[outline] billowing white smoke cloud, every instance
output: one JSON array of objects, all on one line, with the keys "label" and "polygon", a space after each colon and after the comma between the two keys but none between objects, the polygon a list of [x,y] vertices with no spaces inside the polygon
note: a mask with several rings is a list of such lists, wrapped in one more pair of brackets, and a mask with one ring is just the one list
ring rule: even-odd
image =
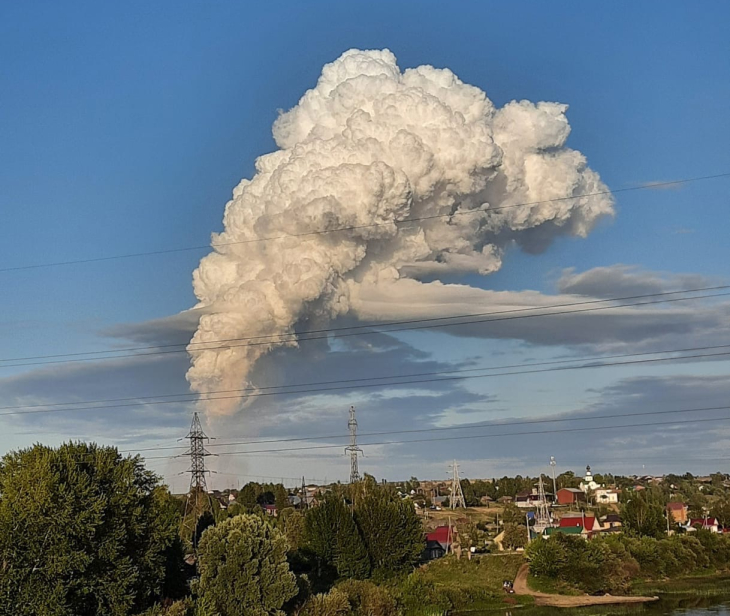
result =
[{"label": "billowing white smoke cloud", "polygon": [[[274,123],[273,132],[279,150],[258,158],[254,179],[241,181],[225,208],[224,232],[213,238],[214,251],[203,259],[194,274],[194,289],[204,314],[190,346],[192,364],[187,376],[193,390],[202,393],[243,388],[254,362],[278,343],[201,351],[200,343],[293,332],[297,323],[328,320],[354,310],[351,300],[363,288],[466,272],[488,274],[500,268],[504,246],[514,241],[527,251],[540,252],[558,234],[585,236],[600,217],[613,212],[611,195],[579,196],[608,190],[580,153],[564,146],[570,131],[563,104],[512,102],[497,110],[481,89],[462,83],[450,70],[423,66],[401,72],[391,51],[349,51],[324,68],[317,85]],[[230,414],[242,404],[238,398],[204,403],[209,414]],[[344,228],[351,230],[301,236],[301,234]],[[255,240],[289,235],[300,236],[268,241]],[[412,218],[427,218],[418,222],[395,224]]]}]

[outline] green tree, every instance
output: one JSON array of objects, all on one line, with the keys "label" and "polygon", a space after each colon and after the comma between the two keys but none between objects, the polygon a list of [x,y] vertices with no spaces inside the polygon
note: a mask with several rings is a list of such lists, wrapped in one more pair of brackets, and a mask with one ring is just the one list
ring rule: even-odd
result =
[{"label": "green tree", "polygon": [[710,509],[710,515],[716,518],[723,527],[730,525],[730,496],[724,496],[715,502]]},{"label": "green tree", "polygon": [[504,529],[504,533],[502,543],[505,548],[512,549],[523,548],[527,543],[527,527],[524,525],[510,523],[506,523]]},{"label": "green tree", "polygon": [[658,538],[664,535],[666,531],[665,506],[650,494],[646,494],[642,491],[634,493],[631,498],[622,506],[622,518],[624,526],[627,530],[638,535]]},{"label": "green tree", "polygon": [[368,492],[355,509],[355,519],[364,540],[373,570],[384,576],[409,571],[418,561],[423,548],[423,528],[412,502],[400,499],[393,491],[383,487],[376,487]]},{"label": "green tree", "polygon": [[349,509],[339,497],[329,496],[317,507],[308,510],[305,516],[304,527],[304,543],[308,551],[314,555],[317,563],[317,573],[319,577],[326,577],[329,569],[334,569],[339,577],[366,578],[370,572],[370,561],[362,538]]},{"label": "green tree", "polygon": [[220,616],[268,616],[282,614],[281,607],[297,593],[296,578],[289,568],[286,557],[288,547],[283,534],[257,516],[241,515],[226,520],[216,526],[210,528],[204,533],[199,546],[199,564],[200,580],[198,584],[198,593],[201,601],[211,607]]},{"label": "green tree", "polygon": [[296,551],[303,545],[304,537],[304,530],[305,522],[304,515],[299,511],[289,508],[287,508],[281,518],[283,525],[284,532],[286,536],[290,551]]},{"label": "green tree", "polygon": [[56,449],[39,445],[5,455],[0,463],[0,605],[15,615],[90,616],[100,614],[122,616],[144,610],[178,584],[182,569],[182,553],[178,535],[179,507],[159,484],[158,477],[144,468],[140,457],[123,458],[115,448],[70,441]]},{"label": "green tree", "polygon": [[236,500],[248,511],[253,510],[257,505],[257,498],[260,493],[260,486],[257,484],[249,482],[240,490]]},{"label": "green tree", "polygon": [[529,562],[530,573],[536,576],[543,576],[552,578],[556,578],[562,573],[567,561],[567,551],[565,546],[562,542],[550,539],[543,540],[539,538],[529,543],[526,550],[526,555]]},{"label": "green tree", "polygon": [[515,504],[511,503],[507,503],[504,507],[502,513],[502,519],[505,524],[519,524],[525,521],[525,515]]},{"label": "green tree", "polygon": [[291,506],[289,501],[288,494],[286,490],[282,484],[277,484],[274,487],[274,495],[275,499],[274,503],[278,513]]}]

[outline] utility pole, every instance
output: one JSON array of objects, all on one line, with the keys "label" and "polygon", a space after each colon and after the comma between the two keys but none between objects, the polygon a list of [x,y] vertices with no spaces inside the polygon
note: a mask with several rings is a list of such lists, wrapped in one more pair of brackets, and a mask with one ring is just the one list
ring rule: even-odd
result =
[{"label": "utility pole", "polygon": [[458,465],[455,459],[451,466],[452,472],[452,481],[450,499],[450,508],[453,509],[460,507],[464,508],[466,507],[458,471]]},{"label": "utility pole", "polygon": [[353,484],[360,481],[360,477],[358,465],[358,455],[362,453],[362,449],[357,446],[357,428],[358,424],[355,415],[355,406],[350,407],[348,426],[350,437],[350,445],[345,448],[345,452],[350,454],[351,467],[350,474],[350,483]]},{"label": "utility pole", "polygon": [[553,494],[553,498],[554,502],[557,502],[557,497],[556,478],[555,471],[556,465],[556,461],[554,456],[550,456],[550,465],[552,469],[552,475],[554,491]]},{"label": "utility pole", "polygon": [[210,440],[203,431],[198,413],[194,412],[189,433],[185,438],[190,442],[188,451],[181,455],[190,456],[191,462],[189,470],[191,477],[181,527],[181,534],[184,539],[190,539],[193,546],[193,550],[197,552],[197,539],[196,535],[198,521],[205,511],[212,513],[212,507],[207,489],[206,474],[211,471],[205,469],[205,458],[211,455],[206,448],[204,443]]}]

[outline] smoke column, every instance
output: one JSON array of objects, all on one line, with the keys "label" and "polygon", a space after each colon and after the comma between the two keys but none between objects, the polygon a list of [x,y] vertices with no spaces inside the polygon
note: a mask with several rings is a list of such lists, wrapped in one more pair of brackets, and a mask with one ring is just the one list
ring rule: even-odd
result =
[{"label": "smoke column", "polygon": [[[488,274],[500,269],[505,246],[515,242],[525,251],[540,252],[559,234],[586,236],[600,217],[614,213],[611,195],[580,196],[608,190],[580,153],[564,146],[570,131],[563,103],[518,101],[496,108],[481,89],[461,82],[450,70],[425,66],[401,71],[392,52],[350,50],[324,68],[315,88],[307,91],[296,106],[278,118],[272,129],[279,150],[257,158],[254,178],[241,180],[225,208],[223,232],[212,239],[213,251],[202,259],[192,278],[202,316],[190,346],[191,364],[187,377],[193,390],[200,393],[245,388],[254,362],[280,343],[200,351],[201,343],[238,338],[293,333],[297,325],[330,320],[348,313],[358,316],[355,297],[366,289],[416,284],[421,291],[450,289],[437,281],[441,276],[465,273]],[[242,406],[241,398],[203,402],[208,415],[229,415]],[[355,226],[352,230],[302,236],[300,234]],[[400,225],[395,221],[442,216]],[[256,240],[289,235],[301,236],[267,241]],[[532,204],[499,210],[511,204]]]}]

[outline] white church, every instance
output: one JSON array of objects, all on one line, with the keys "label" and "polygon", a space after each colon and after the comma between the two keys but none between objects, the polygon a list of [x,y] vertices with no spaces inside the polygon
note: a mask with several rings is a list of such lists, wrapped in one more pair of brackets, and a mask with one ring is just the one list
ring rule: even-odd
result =
[{"label": "white church", "polygon": [[602,504],[619,503],[619,491],[615,489],[608,489],[602,484],[598,484],[594,479],[589,464],[586,468],[586,473],[583,480],[579,485],[579,488],[586,494],[590,491],[594,496],[596,504]]}]

